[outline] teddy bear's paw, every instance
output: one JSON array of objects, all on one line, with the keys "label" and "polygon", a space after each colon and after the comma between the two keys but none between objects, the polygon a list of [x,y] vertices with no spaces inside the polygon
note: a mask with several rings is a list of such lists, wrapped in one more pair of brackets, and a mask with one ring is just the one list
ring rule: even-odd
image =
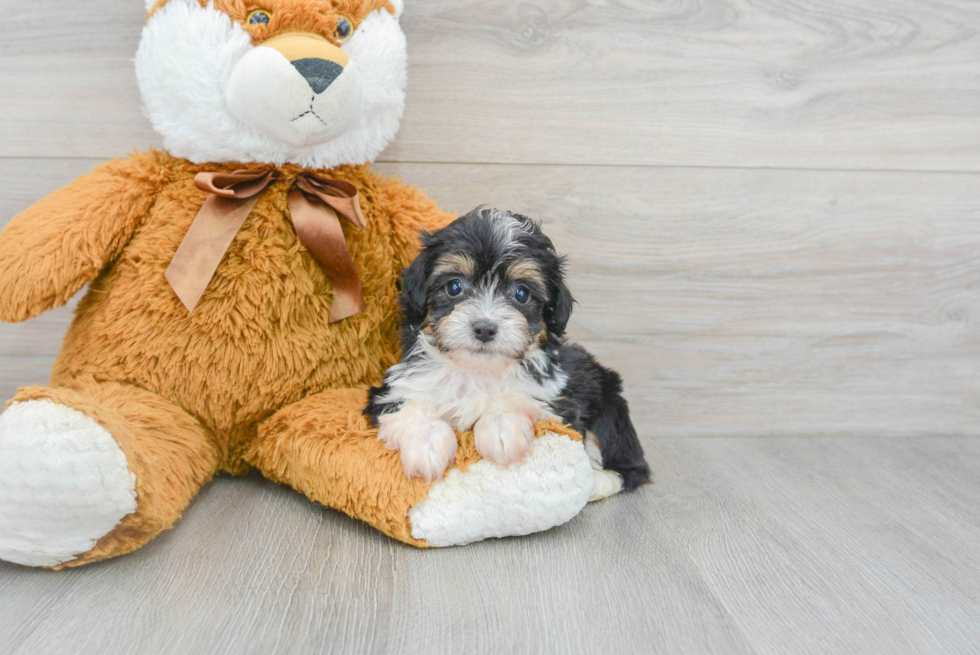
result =
[{"label": "teddy bear's paw", "polygon": [[110,532],[122,518],[136,510],[135,476],[129,470],[126,457],[110,433],[82,412],[47,400],[14,402],[0,417],[0,559],[29,566],[56,566],[92,549],[98,539]]},{"label": "teddy bear's paw", "polygon": [[506,468],[487,460],[480,460],[472,464],[464,471],[453,469],[448,472],[443,481],[434,485],[424,499],[409,511],[413,537],[436,547],[462,545],[488,538],[521,535],[546,530],[566,522],[576,515],[587,503],[593,491],[594,473],[582,443],[556,433],[547,433],[535,439],[524,462]]}]

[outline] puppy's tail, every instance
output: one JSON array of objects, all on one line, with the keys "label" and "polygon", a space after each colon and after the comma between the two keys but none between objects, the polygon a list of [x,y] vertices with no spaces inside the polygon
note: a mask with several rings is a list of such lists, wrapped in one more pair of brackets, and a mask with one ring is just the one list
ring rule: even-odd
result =
[{"label": "puppy's tail", "polygon": [[622,384],[620,376],[614,371],[602,369],[602,408],[591,424],[591,435],[598,443],[603,469],[617,473],[621,477],[623,490],[631,490],[650,481],[650,469],[644,457],[643,450],[630,417],[627,401],[622,397]]}]

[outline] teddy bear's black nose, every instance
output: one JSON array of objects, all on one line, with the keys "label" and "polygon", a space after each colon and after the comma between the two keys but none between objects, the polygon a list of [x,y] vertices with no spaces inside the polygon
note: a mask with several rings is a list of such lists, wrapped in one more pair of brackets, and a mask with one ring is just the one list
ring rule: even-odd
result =
[{"label": "teddy bear's black nose", "polygon": [[316,58],[305,58],[290,62],[306,80],[315,94],[320,94],[334,82],[344,70],[343,66],[329,60]]}]

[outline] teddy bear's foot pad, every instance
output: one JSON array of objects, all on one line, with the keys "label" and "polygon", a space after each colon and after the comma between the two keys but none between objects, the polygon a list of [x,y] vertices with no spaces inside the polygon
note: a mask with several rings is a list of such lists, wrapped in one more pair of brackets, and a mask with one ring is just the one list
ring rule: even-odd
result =
[{"label": "teddy bear's foot pad", "polygon": [[584,507],[593,492],[594,474],[590,461],[581,443],[561,434],[547,433],[535,439],[525,462],[506,468],[487,460],[476,461],[465,470],[451,469],[443,480],[432,487],[426,498],[409,511],[413,537],[436,547],[463,545],[491,537],[523,535],[546,530],[570,520]]},{"label": "teddy bear's foot pad", "polygon": [[98,540],[112,530],[122,518],[136,510],[135,476],[130,472],[125,455],[111,434],[83,412],[47,400],[14,402],[0,417],[0,559],[29,566],[56,566],[92,549]]}]

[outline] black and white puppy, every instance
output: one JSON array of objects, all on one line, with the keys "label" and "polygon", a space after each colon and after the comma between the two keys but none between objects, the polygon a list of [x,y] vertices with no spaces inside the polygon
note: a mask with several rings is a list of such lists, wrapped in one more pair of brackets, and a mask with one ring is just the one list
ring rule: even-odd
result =
[{"label": "black and white puppy", "polygon": [[421,253],[403,274],[399,304],[404,316],[401,337],[404,359],[386,372],[382,386],[371,389],[365,412],[379,428],[379,437],[389,448],[399,450],[406,474],[429,482],[442,477],[458,449],[455,431],[474,430],[476,448],[483,457],[505,465],[522,460],[533,440],[535,420],[557,419],[582,433],[596,472],[595,499],[649,482],[649,470],[621,391],[620,375],[603,367],[580,346],[567,343],[563,337],[574,301],[564,281],[564,262],[537,224],[526,217],[492,209],[478,208],[442,229],[423,236]]}]

